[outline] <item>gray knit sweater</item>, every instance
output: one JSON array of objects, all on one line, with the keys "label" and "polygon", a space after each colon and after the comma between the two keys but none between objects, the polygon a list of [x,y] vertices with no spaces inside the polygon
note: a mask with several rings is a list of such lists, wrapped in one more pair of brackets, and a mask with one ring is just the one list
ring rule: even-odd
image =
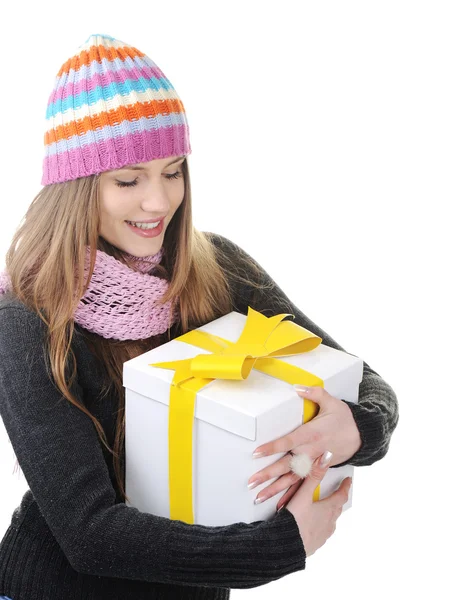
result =
[{"label": "gray knit sweater", "polygon": [[[20,465],[30,488],[13,514],[0,546],[0,592],[16,600],[157,600],[222,600],[229,598],[231,588],[251,588],[263,585],[306,568],[306,554],[295,518],[286,508],[269,520],[215,527],[190,524],[141,512],[119,499],[111,457],[101,444],[91,420],[62,396],[47,375],[43,342],[46,329],[40,318],[8,293],[0,299],[0,413]],[[398,406],[394,391],[366,362],[357,405],[348,401],[362,438],[362,448],[347,462],[356,466],[370,465],[387,454],[391,435],[398,423]],[[206,232],[219,252],[219,259],[229,279],[235,310],[246,314],[249,305],[268,316],[282,312],[295,314],[295,322],[323,338],[323,343],[336,349],[345,350],[296,307],[262,268],[262,281],[270,284],[269,290],[260,292],[234,281],[230,274],[236,271],[243,250],[225,237]],[[86,344],[80,327],[76,324],[72,347],[78,363],[78,378],[73,391],[101,422],[111,448],[114,441],[115,416],[111,399],[99,402],[97,397],[102,384],[103,371]]]}]

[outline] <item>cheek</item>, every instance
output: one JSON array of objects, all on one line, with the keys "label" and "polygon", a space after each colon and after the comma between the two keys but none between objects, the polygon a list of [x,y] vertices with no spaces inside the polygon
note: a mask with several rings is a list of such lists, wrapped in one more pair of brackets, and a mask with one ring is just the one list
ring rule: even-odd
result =
[{"label": "cheek", "polygon": [[170,193],[170,200],[173,212],[179,207],[182,202],[184,197],[184,193],[185,189],[183,180],[177,183],[179,184],[174,186]]},{"label": "cheek", "polygon": [[114,220],[124,220],[131,209],[132,204],[128,196],[125,196],[117,191],[106,189],[101,196],[100,205],[101,218],[104,222]]}]

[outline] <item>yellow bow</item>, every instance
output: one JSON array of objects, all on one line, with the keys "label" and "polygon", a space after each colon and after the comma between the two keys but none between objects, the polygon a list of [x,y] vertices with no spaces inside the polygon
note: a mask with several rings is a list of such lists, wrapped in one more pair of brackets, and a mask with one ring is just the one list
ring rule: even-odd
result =
[{"label": "yellow bow", "polygon": [[[236,343],[197,329],[180,336],[176,339],[212,352],[212,354],[200,354],[192,358],[166,362],[151,363],[150,366],[175,370],[170,389],[168,438],[169,448],[169,485],[170,519],[182,520],[190,524],[194,523],[192,493],[192,436],[197,392],[214,379],[242,380],[247,378],[253,368],[257,370],[291,384],[297,383],[308,386],[324,386],[323,380],[305,370],[275,358],[295,355],[313,350],[321,343],[322,339],[296,323],[282,320],[288,316],[295,316],[288,313],[267,317],[248,306],[247,321]],[[303,424],[313,418],[318,413],[318,404],[304,398]],[[314,500],[319,500],[319,485],[314,494]]]}]

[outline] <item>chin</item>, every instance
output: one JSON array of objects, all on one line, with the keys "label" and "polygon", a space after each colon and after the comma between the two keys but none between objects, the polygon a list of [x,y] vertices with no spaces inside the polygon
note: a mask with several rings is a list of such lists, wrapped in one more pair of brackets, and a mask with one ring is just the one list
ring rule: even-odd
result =
[{"label": "chin", "polygon": [[151,239],[145,240],[143,239],[140,244],[127,244],[123,251],[128,253],[141,258],[145,256],[153,255],[159,252],[163,244],[162,241],[156,241]]}]

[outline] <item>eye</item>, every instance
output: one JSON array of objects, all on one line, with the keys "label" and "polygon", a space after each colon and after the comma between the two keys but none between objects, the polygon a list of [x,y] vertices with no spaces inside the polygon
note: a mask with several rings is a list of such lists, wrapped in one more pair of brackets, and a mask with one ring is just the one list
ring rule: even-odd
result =
[{"label": "eye", "polygon": [[166,178],[170,180],[179,178],[182,174],[182,172],[180,171],[174,172],[176,173],[166,175]]},{"label": "eye", "polygon": [[[137,177],[134,181],[128,182],[121,181],[117,180],[115,184],[119,187],[132,187],[136,185],[137,185],[138,179]],[[170,180],[174,180],[177,179],[182,176],[182,171],[178,171],[172,174],[167,174],[165,175],[166,179]]]},{"label": "eye", "polygon": [[115,184],[119,187],[131,187],[136,185],[137,183],[138,178],[137,177],[134,181],[130,182],[125,182],[117,180]]}]

